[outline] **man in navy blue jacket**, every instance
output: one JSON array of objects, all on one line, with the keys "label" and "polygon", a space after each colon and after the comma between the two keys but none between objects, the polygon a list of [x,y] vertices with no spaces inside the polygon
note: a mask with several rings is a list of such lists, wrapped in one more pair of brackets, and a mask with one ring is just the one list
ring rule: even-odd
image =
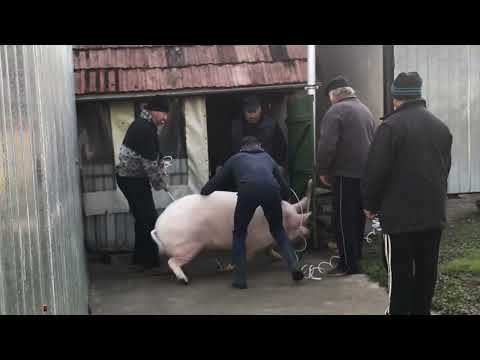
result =
[{"label": "man in navy blue jacket", "polygon": [[234,280],[232,286],[241,289],[247,288],[246,275],[246,240],[248,226],[257,208],[261,206],[270,227],[270,231],[280,247],[283,257],[287,261],[288,267],[292,275],[293,280],[298,281],[303,279],[303,274],[299,269],[298,262],[284,229],[281,203],[283,199],[288,199],[290,189],[281,175],[278,164],[263,150],[259,141],[254,137],[248,136],[243,139],[240,152],[228,159],[223,167],[201,190],[201,195],[208,195],[215,191],[234,188],[238,190],[238,198],[234,216],[233,249]]}]

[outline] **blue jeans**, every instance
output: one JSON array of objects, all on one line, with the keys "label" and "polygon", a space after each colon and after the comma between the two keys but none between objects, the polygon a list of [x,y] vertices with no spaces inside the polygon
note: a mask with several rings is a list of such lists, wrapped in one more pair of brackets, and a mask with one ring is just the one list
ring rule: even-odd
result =
[{"label": "blue jeans", "polygon": [[280,192],[278,186],[268,183],[258,182],[240,185],[237,203],[234,215],[233,245],[233,265],[235,266],[234,275],[234,282],[238,284],[245,284],[247,268],[246,261],[246,239],[248,226],[257,208],[261,206],[269,224],[270,232],[278,244],[282,255],[286,261],[290,272],[298,269],[298,263],[292,247],[283,227],[283,221]]}]

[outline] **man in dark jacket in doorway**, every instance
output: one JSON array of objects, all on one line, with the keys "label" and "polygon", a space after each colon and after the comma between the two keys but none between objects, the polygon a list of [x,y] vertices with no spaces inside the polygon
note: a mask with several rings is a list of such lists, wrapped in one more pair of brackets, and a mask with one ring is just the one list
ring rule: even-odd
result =
[{"label": "man in dark jacket in doorway", "polygon": [[334,213],[335,233],[340,259],[338,266],[329,273],[333,275],[355,274],[359,272],[359,260],[362,254],[362,245],[364,237],[365,217],[363,210],[361,191],[361,180],[367,160],[368,150],[374,135],[376,125],[370,110],[356,97],[355,92],[344,77],[340,76],[333,79],[327,84],[326,93],[332,104],[322,120],[318,148],[318,171],[321,181],[327,186],[331,186],[334,197]]},{"label": "man in dark jacket in doorway", "polygon": [[436,283],[439,246],[442,230],[446,222],[447,181],[451,165],[451,156],[452,136],[447,126],[426,109],[426,102],[421,97],[422,80],[417,72],[399,74],[392,85],[391,92],[393,97],[394,111],[383,118],[383,122],[376,134],[369,153],[364,186],[366,215],[372,219],[378,214],[385,237],[385,249],[389,279],[389,294],[390,302],[386,314],[430,314],[432,300]]},{"label": "man in dark jacket in doorway", "polygon": [[[229,157],[239,152],[242,139],[247,136],[253,136],[259,140],[264,151],[270,155],[278,163],[282,177],[287,177],[288,160],[288,156],[287,142],[279,124],[274,121],[269,115],[265,114],[260,101],[256,95],[252,95],[242,98],[242,110],[240,115],[232,120],[232,131],[231,135],[232,147]],[[280,255],[276,252],[273,246],[265,250],[265,254],[277,260],[280,259]]]},{"label": "man in dark jacket in doorway", "polygon": [[133,264],[138,265],[144,270],[149,270],[159,265],[159,258],[158,249],[149,232],[154,228],[158,215],[155,207],[151,188],[167,191],[167,186],[163,178],[163,165],[159,148],[157,128],[167,122],[169,107],[167,99],[162,97],[158,97],[151,100],[129,127],[119,151],[119,164],[116,170],[117,183],[127,200],[135,221],[135,242]]},{"label": "man in dark jacket in doorway", "polygon": [[241,116],[234,118],[232,122],[232,150],[231,155],[236,154],[240,149],[242,139],[247,136],[252,136],[257,138],[260,142],[264,151],[270,155],[277,163],[281,168],[285,169],[287,165],[287,144],[285,137],[278,124],[271,117],[264,113],[259,99],[255,96],[247,96],[242,101],[242,112]]},{"label": "man in dark jacket in doorway", "polygon": [[279,170],[278,164],[262,148],[258,139],[250,136],[243,139],[241,145],[240,152],[227,160],[224,167],[201,189],[201,195],[208,195],[217,190],[221,190],[225,188],[236,188],[238,192],[238,198],[234,216],[233,249],[234,280],[232,286],[243,290],[247,287],[246,262],[246,240],[248,226],[257,208],[261,206],[269,224],[272,235],[277,242],[294,280],[298,281],[303,279],[303,274],[299,268],[298,260],[284,230],[281,201],[289,197],[289,189]]}]

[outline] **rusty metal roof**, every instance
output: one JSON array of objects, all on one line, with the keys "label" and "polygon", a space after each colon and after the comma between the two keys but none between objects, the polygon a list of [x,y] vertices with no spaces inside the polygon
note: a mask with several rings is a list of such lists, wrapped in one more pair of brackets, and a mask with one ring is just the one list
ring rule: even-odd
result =
[{"label": "rusty metal roof", "polygon": [[75,82],[77,95],[135,92],[166,91],[192,89],[230,88],[256,86],[298,84],[307,82],[306,45],[192,45],[188,46],[156,45],[75,45],[74,50]]}]

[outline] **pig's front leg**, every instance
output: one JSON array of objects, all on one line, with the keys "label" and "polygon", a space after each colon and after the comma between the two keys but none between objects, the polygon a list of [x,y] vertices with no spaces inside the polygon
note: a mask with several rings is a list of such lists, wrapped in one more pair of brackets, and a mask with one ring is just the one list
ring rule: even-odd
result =
[{"label": "pig's front leg", "polygon": [[[231,263],[228,264],[228,265],[221,270],[221,272],[232,272],[235,268],[235,266]],[[248,249],[247,251],[246,258],[247,262],[250,262],[254,255],[254,253],[248,253]]]},{"label": "pig's front leg", "polygon": [[270,245],[264,250],[264,254],[267,256],[271,257],[273,261],[278,261],[283,259],[283,257],[274,249],[274,245]]},{"label": "pig's front leg", "polygon": [[235,268],[235,266],[233,264],[229,263],[226,267],[221,270],[221,272],[232,272]]},{"label": "pig's front leg", "polygon": [[283,259],[282,255],[277,252],[273,247],[269,247],[271,248],[267,249],[267,254],[275,260],[283,260]]}]

